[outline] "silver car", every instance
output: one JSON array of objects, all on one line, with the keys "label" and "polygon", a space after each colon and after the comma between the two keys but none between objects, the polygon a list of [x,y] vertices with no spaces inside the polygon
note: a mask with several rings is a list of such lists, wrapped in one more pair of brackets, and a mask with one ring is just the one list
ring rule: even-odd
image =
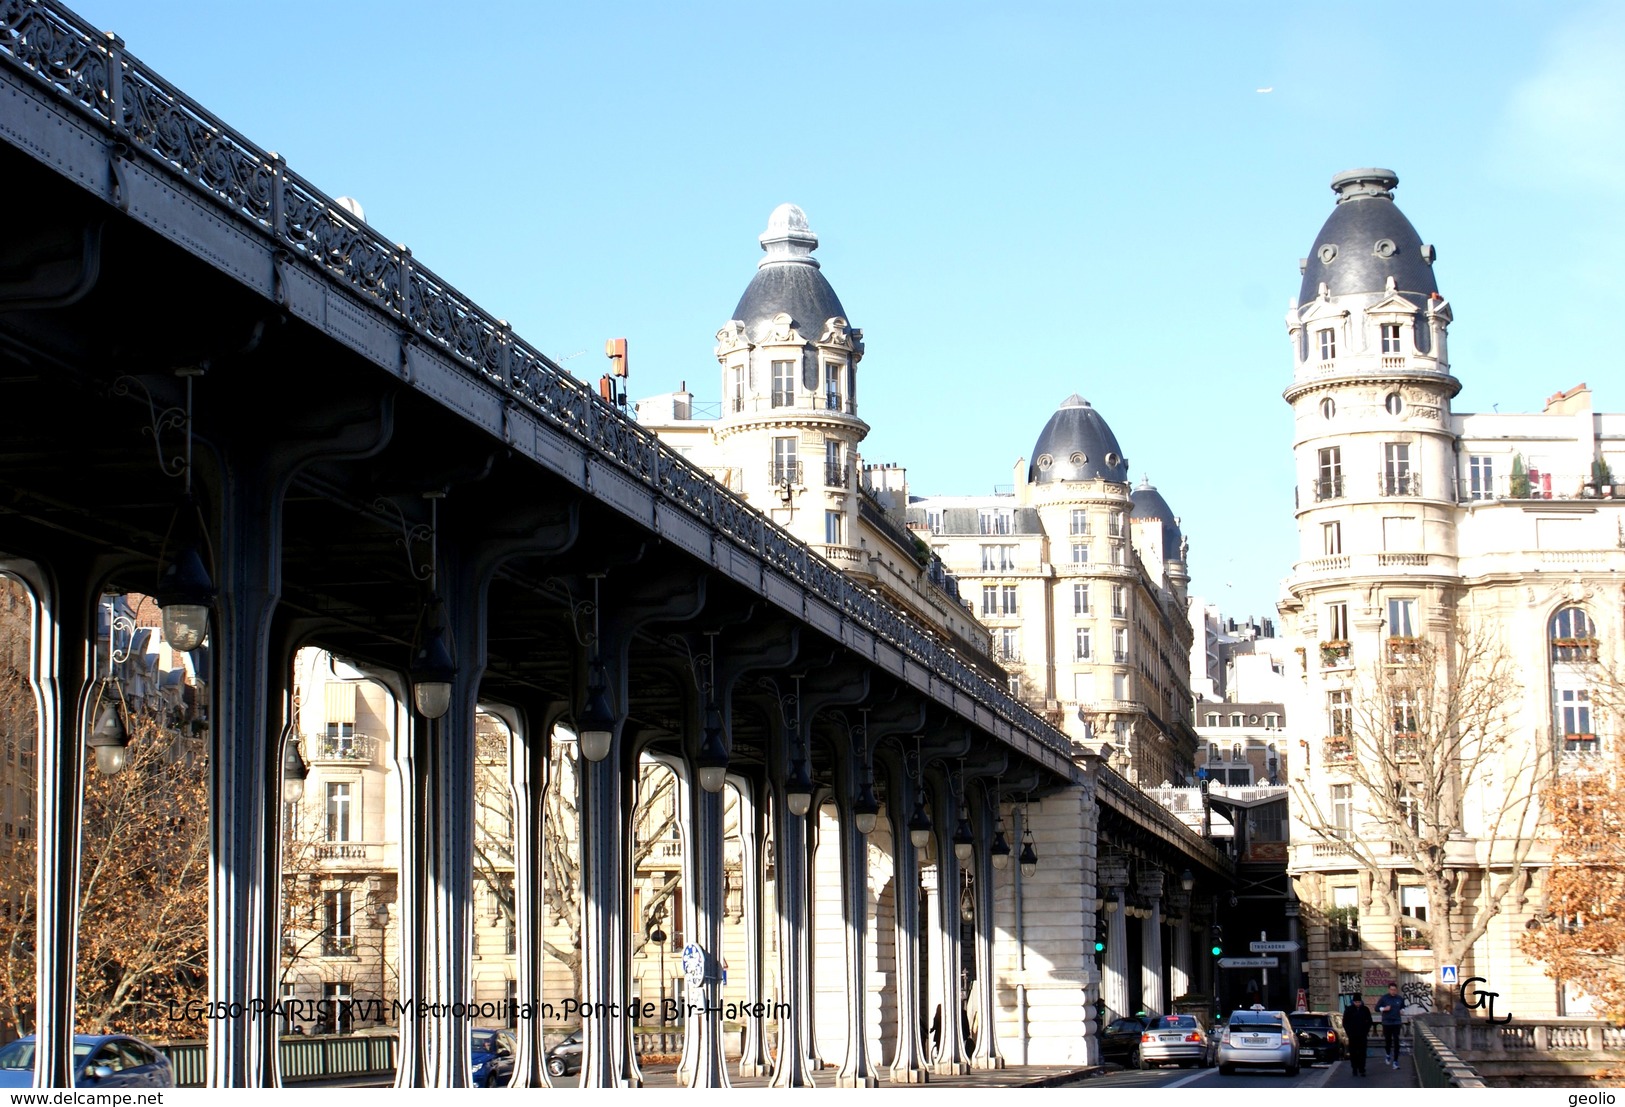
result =
[{"label": "silver car", "polygon": [[1139,1051],[1139,1068],[1147,1069],[1167,1064],[1178,1064],[1182,1067],[1191,1066],[1205,1067],[1208,1056],[1208,1042],[1199,1022],[1193,1015],[1172,1014],[1155,1019],[1141,1035]]},{"label": "silver car", "polygon": [[1256,1005],[1252,1009],[1235,1011],[1226,1024],[1218,1045],[1217,1058],[1220,1075],[1232,1075],[1238,1066],[1281,1067],[1287,1076],[1296,1076],[1300,1070],[1297,1036],[1286,1014],[1281,1011],[1267,1011]]}]

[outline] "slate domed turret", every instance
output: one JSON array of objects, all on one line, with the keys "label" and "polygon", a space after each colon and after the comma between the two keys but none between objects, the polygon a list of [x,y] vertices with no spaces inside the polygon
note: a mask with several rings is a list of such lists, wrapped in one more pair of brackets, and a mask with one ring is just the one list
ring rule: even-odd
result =
[{"label": "slate domed turret", "polygon": [[1394,203],[1392,190],[1398,183],[1397,175],[1386,169],[1355,169],[1336,175],[1331,186],[1338,196],[1335,207],[1318,234],[1308,257],[1304,261],[1299,303],[1307,303],[1317,296],[1323,283],[1331,296],[1384,293],[1391,278],[1394,291],[1414,294],[1424,300],[1439,292],[1431,264],[1437,255],[1432,245],[1424,245],[1412,224]]},{"label": "slate domed turret", "polygon": [[[1171,585],[1182,594],[1189,581],[1185,542],[1180,526],[1180,521],[1159,491],[1146,480],[1142,479],[1141,484],[1130,494],[1131,508],[1129,513],[1132,526],[1136,524],[1159,527],[1155,547]],[[1140,546],[1143,560],[1150,561],[1146,554],[1150,551],[1151,543],[1141,543],[1137,538],[1136,545]]]},{"label": "slate domed turret", "polygon": [[789,315],[789,322],[805,337],[815,341],[829,318],[846,318],[845,309],[811,253],[818,247],[818,236],[810,230],[805,214],[798,206],[786,203],[775,208],[759,241],[767,255],[758,261],[758,271],[746,288],[731,318],[743,323],[752,342],[761,342],[779,314]]},{"label": "slate domed turret", "polygon": [[1079,395],[1073,394],[1064,401],[1046,424],[1034,445],[1029,465],[1028,480],[1036,484],[1064,481],[1101,479],[1122,483],[1127,481],[1128,465],[1108,424],[1092,406]]}]

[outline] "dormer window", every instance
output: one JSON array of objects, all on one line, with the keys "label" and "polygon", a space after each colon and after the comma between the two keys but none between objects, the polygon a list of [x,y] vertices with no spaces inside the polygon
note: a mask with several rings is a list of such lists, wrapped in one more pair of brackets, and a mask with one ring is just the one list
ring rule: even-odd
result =
[{"label": "dormer window", "polygon": [[795,395],[795,363],[791,361],[772,361],[772,380],[771,407],[794,407]]},{"label": "dormer window", "polygon": [[1386,354],[1401,354],[1401,328],[1399,324],[1384,324],[1380,326],[1381,344],[1381,353]]},{"label": "dormer window", "polygon": [[1336,357],[1336,341],[1335,330],[1331,328],[1324,328],[1317,332],[1321,360],[1326,361]]},{"label": "dormer window", "polygon": [[844,373],[844,367],[838,362],[825,362],[825,398],[826,410],[839,412],[845,409],[843,397],[842,380]]}]

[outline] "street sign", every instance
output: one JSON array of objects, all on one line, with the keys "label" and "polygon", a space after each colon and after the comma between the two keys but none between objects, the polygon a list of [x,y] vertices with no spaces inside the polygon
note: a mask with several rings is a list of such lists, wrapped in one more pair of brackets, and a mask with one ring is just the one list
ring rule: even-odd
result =
[{"label": "street sign", "polygon": [[1441,984],[1448,985],[1456,985],[1458,982],[1458,966],[1451,964],[1447,964],[1440,967]]},{"label": "street sign", "polygon": [[1254,941],[1249,943],[1249,951],[1256,953],[1293,953],[1299,950],[1299,944],[1295,941]]},{"label": "street sign", "polygon": [[1271,956],[1263,957],[1228,957],[1219,959],[1218,964],[1221,968],[1274,968],[1279,966],[1278,958]]}]

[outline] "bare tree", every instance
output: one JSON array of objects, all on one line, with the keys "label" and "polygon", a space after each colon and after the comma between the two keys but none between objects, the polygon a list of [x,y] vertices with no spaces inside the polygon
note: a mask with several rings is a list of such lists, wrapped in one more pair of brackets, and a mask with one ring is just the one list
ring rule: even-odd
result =
[{"label": "bare tree", "polygon": [[[1352,812],[1330,809],[1325,779],[1314,789],[1301,774],[1292,786],[1299,819],[1320,839],[1337,844],[1367,877],[1372,894],[1391,918],[1401,919],[1400,873],[1413,873],[1426,894],[1426,914],[1405,914],[1398,942],[1432,950],[1435,982],[1443,965],[1462,963],[1499,913],[1519,906],[1531,883],[1541,790],[1552,773],[1549,752],[1515,725],[1524,692],[1511,657],[1491,630],[1462,617],[1448,646],[1428,638],[1388,638],[1382,656],[1357,679],[1341,716],[1334,715],[1326,760],[1331,782],[1351,784]],[[1455,998],[1446,988],[1435,987],[1434,1007],[1449,1010]]]}]

